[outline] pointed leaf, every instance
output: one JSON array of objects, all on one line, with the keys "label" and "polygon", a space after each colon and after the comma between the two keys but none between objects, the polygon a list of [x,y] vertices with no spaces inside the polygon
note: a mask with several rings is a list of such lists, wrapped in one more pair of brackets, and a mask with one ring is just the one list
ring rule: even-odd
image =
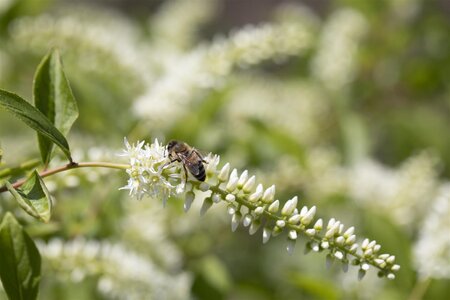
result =
[{"label": "pointed leaf", "polygon": [[[58,50],[52,50],[41,62],[37,69],[34,80],[33,89],[33,94],[35,107],[43,113],[62,134],[66,136],[78,116],[78,108],[67,79],[64,72],[60,56]],[[43,135],[38,133],[38,138],[42,159],[46,166],[50,161],[53,148],[53,142]]]},{"label": "pointed leaf", "polygon": [[50,221],[52,206],[51,197],[42,179],[35,170],[20,189],[16,189],[8,182],[6,182],[6,186],[22,208],[29,214],[34,217],[41,221],[46,222]]},{"label": "pointed leaf", "polygon": [[41,258],[37,248],[32,240],[17,221],[12,214],[6,213],[0,226],[0,277],[5,291],[10,299],[36,299],[39,287],[41,267]]},{"label": "pointed leaf", "polygon": [[59,146],[71,163],[72,161],[69,146],[63,134],[50,122],[46,116],[26,101],[17,95],[0,89],[0,107],[11,113],[17,118],[21,120],[27,125],[41,134],[53,141],[57,145]]}]

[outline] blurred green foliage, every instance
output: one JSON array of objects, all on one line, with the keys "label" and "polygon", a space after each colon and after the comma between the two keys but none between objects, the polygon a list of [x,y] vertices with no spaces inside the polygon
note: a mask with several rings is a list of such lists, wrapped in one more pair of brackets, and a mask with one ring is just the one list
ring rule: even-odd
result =
[{"label": "blurred green foliage", "polygon": [[[200,13],[199,5],[177,11],[183,1],[155,1],[134,15],[130,9],[125,13],[108,1],[89,2],[12,0],[0,2],[0,87],[31,99],[31,85],[36,65],[52,46],[60,47],[66,73],[78,103],[80,115],[68,139],[73,151],[78,151],[77,160],[107,158],[115,161],[125,135],[131,141],[154,138],[183,140],[202,150],[220,154],[223,161],[256,174],[266,186],[275,183],[280,200],[298,194],[306,205],[316,205],[323,217],[336,217],[357,228],[357,233],[377,240],[386,252],[395,254],[402,268],[394,281],[378,280],[373,269],[363,281],[357,282],[355,273],[343,274],[338,263],[326,270],[322,253],[303,256],[300,242],[293,256],[286,255],[284,235],[262,246],[260,232],[249,237],[244,227],[231,234],[225,206],[220,205],[200,219],[197,206],[184,215],[181,199],[172,199],[164,210],[153,198],[137,203],[117,188],[125,184],[126,174],[71,171],[45,180],[51,183],[55,211],[49,224],[37,224],[20,211],[9,196],[0,194],[0,212],[13,211],[33,238],[47,242],[56,240],[71,241],[82,236],[87,240],[120,244],[144,257],[171,280],[180,274],[187,274],[190,283],[179,298],[210,299],[408,299],[445,299],[450,293],[449,277],[422,280],[414,250],[439,187],[445,185],[450,175],[450,80],[450,10],[445,1],[356,1],[352,0],[332,1],[310,9],[298,2],[299,15],[314,38],[309,47],[299,55],[271,58],[249,68],[242,65],[223,76],[215,86],[186,92],[188,101],[182,104],[174,102],[168,112],[153,103],[157,118],[136,114],[135,103],[162,78],[170,77],[170,64],[179,64],[198,48],[206,47],[225,34],[246,29],[242,26],[230,28],[225,24],[237,24],[243,14],[256,28],[262,21],[275,23],[293,18],[285,11],[297,11],[282,1],[269,5],[269,0],[257,5],[266,17],[256,16],[250,9],[224,14],[235,8],[230,1],[214,1]],[[66,270],[43,254],[44,268],[39,299],[103,299],[132,297],[146,291],[145,282],[122,286],[123,295],[106,293],[99,287],[106,269],[82,273],[89,264],[83,261],[77,270]],[[1,166],[16,166],[39,155],[34,133],[0,111]],[[357,14],[363,33],[340,46],[354,54],[349,57],[336,56],[329,66],[335,68],[336,82],[349,75],[338,87],[323,78],[326,71],[314,66],[320,55],[324,56],[346,38],[337,26],[328,26],[343,11]],[[374,193],[365,185],[353,186],[355,171],[366,159],[376,162],[382,171],[374,175],[387,180]],[[397,213],[396,201],[391,208],[377,196],[390,195],[390,187],[399,185],[399,191],[412,190],[407,196],[397,191],[391,199],[405,198],[399,206],[411,205],[412,220]],[[418,191],[431,191],[427,196],[410,199],[418,187],[401,180],[409,175],[431,185]],[[186,18],[192,34],[183,46],[176,46],[177,31]],[[429,154],[431,171],[420,165],[411,171],[404,165],[424,153]],[[85,31],[67,25],[74,19]],[[11,180],[23,175],[19,167]],[[342,24],[351,17],[345,15],[339,19]],[[176,29],[170,41],[169,28]],[[176,85],[169,88],[176,91],[184,87]]]}]

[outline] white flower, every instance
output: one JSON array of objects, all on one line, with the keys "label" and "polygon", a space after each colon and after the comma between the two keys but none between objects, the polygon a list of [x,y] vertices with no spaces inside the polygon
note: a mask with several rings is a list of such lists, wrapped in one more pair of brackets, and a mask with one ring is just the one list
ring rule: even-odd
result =
[{"label": "white flower", "polygon": [[151,30],[156,43],[164,50],[169,51],[183,50],[187,47],[191,46],[196,39],[199,32],[199,27],[213,17],[218,1],[214,0],[193,0],[189,1],[181,0],[175,0],[173,1],[166,1],[162,3],[161,8],[150,20],[149,25],[149,30]]},{"label": "white flower", "polygon": [[13,22],[10,27],[13,46],[40,55],[44,52],[48,51],[49,45],[58,46],[66,50],[64,55],[65,61],[75,65],[80,69],[87,72],[99,73],[106,77],[113,75],[116,81],[118,76],[123,76],[134,83],[128,87],[149,83],[153,78],[153,67],[150,62],[148,46],[142,43],[142,32],[131,22],[119,14],[105,8],[99,9],[89,6],[88,8],[70,7],[60,9],[57,15],[46,14],[35,17],[22,17]]},{"label": "white flower", "polygon": [[59,239],[53,239],[46,243],[38,241],[37,245],[44,260],[44,266],[52,269],[48,274],[57,274],[58,277],[68,275],[74,281],[83,280],[86,276],[98,276],[97,290],[109,299],[187,299],[191,280],[189,275],[183,272],[171,273],[155,264],[151,258],[137,253],[118,243],[114,244],[102,241],[76,239],[69,241],[63,241]]},{"label": "white flower", "polygon": [[368,160],[361,161],[349,170],[347,181],[350,194],[356,201],[359,204],[372,209],[382,210],[396,223],[407,228],[411,229],[413,224],[423,217],[423,212],[427,210],[429,204],[436,192],[439,183],[437,179],[437,161],[435,157],[425,152],[409,158],[397,169],[392,169],[374,161]]},{"label": "white flower", "polygon": [[357,54],[359,41],[364,35],[367,30],[367,22],[363,15],[356,10],[348,9],[343,9],[334,13],[330,18],[327,24],[324,26],[318,52],[312,63],[312,70],[315,76],[322,81],[325,86],[330,89],[340,89],[352,81],[355,75],[355,67],[356,69],[355,58]]},{"label": "white flower", "polygon": [[191,51],[171,59],[166,66],[164,75],[157,81],[143,94],[134,102],[134,111],[137,116],[152,120],[160,125],[169,122],[174,118],[167,118],[167,115],[176,116],[182,114],[186,105],[190,103],[200,91],[221,86],[236,67],[249,67],[270,59],[278,59],[300,54],[310,45],[311,37],[304,24],[292,22],[283,24],[266,24],[259,26],[247,26],[230,34],[229,38],[216,38],[212,43],[201,45]]},{"label": "white flower", "polygon": [[420,277],[425,278],[450,278],[450,184],[448,183],[441,188],[437,197],[433,203],[430,211],[421,227],[418,241],[414,247],[414,255],[415,261]]},{"label": "white flower", "polygon": [[126,171],[130,177],[126,186],[119,188],[129,190],[129,195],[141,199],[145,196],[161,199],[165,202],[170,195],[180,191],[179,185],[173,185],[170,181],[172,176],[175,178],[179,175],[163,174],[164,171],[171,172],[165,168],[169,160],[165,154],[166,149],[155,139],[154,144],[144,146],[144,141],[131,144],[124,138],[125,148],[120,155],[128,158],[130,162],[130,168]]}]

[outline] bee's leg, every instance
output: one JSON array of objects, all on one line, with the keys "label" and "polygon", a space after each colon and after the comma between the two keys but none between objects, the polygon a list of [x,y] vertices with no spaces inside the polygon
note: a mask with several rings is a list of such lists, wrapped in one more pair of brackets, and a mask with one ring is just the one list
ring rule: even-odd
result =
[{"label": "bee's leg", "polygon": [[162,166],[162,169],[166,168],[166,167],[175,162],[177,162],[175,161],[181,162],[180,158],[176,157],[174,158],[170,158],[170,161],[166,163]]},{"label": "bee's leg", "polygon": [[166,163],[160,168],[163,169],[164,169],[174,162],[175,161],[170,161]]},{"label": "bee's leg", "polygon": [[185,164],[182,164],[183,166],[184,171],[185,175],[185,186],[187,184],[188,174]]}]

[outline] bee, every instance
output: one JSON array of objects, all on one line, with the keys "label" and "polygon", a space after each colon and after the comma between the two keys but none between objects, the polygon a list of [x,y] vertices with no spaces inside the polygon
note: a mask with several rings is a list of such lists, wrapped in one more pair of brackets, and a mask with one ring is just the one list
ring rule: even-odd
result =
[{"label": "bee", "polygon": [[176,161],[181,162],[183,166],[186,175],[185,179],[187,182],[187,169],[198,181],[205,181],[206,176],[205,169],[203,163],[207,163],[197,149],[196,149],[181,141],[171,140],[167,145],[167,150],[170,161],[168,164],[172,163]]}]

